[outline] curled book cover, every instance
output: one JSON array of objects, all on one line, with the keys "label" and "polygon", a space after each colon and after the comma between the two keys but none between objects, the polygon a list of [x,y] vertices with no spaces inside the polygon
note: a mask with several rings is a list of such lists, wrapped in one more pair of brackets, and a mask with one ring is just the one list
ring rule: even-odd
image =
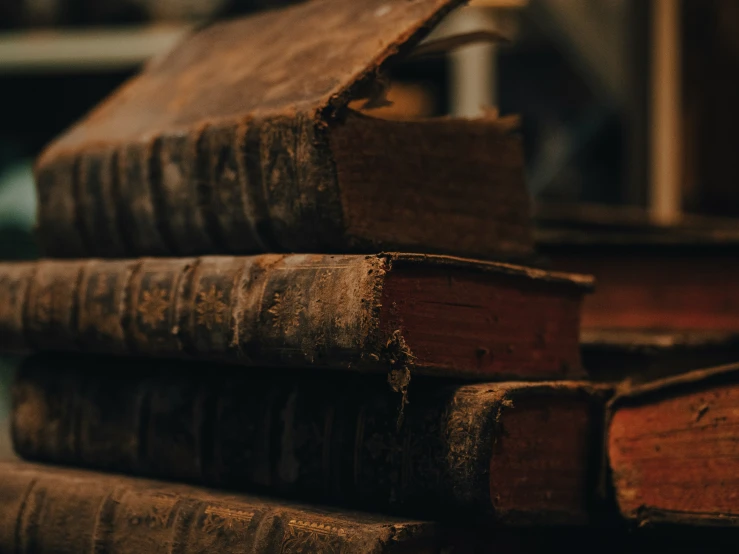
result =
[{"label": "curled book cover", "polygon": [[245,366],[317,367],[389,372],[401,389],[413,372],[481,378],[563,378],[581,374],[579,344],[579,311],[583,296],[593,283],[590,277],[555,273],[499,263],[474,261],[444,256],[405,254],[360,255],[294,255],[241,257],[155,258],[132,260],[47,260],[23,263],[0,263],[0,351],[50,350],[224,361]]},{"label": "curled book cover", "polygon": [[265,371],[249,378],[214,364],[65,356],[30,357],[20,370],[13,388],[13,436],[16,453],[27,459],[186,481],[220,487],[433,519],[493,520],[500,523],[581,524],[589,521],[599,468],[603,406],[609,388],[576,381],[487,383],[464,385],[439,384],[435,379],[412,381],[406,406],[382,376],[317,372],[308,378],[281,371]]},{"label": "curled book cover", "polygon": [[354,110],[349,104],[384,105],[388,66],[405,57],[460,0],[324,0],[307,2],[212,25],[188,37],[171,52],[150,62],[146,68],[45,149],[35,167],[39,203],[38,232],[44,254],[53,257],[118,257],[289,252],[365,253],[386,250],[403,250],[521,261],[533,255],[530,199],[525,184],[522,146],[512,119],[487,116],[476,119],[437,118],[397,121],[374,116],[371,110]]}]

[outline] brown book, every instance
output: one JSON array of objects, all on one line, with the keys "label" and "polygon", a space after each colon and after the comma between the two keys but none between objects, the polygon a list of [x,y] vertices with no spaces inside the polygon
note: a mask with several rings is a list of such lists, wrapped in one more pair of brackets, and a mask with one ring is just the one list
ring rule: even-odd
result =
[{"label": "brown book", "polygon": [[502,523],[579,524],[589,520],[599,467],[603,408],[608,388],[572,381],[531,383],[515,382],[441,386],[437,380],[415,380],[409,389],[409,403],[402,407],[401,396],[391,391],[382,376],[316,373],[308,379],[287,372],[263,372],[257,377],[245,379],[223,367],[184,363],[81,357],[66,358],[57,356],[30,358],[21,369],[14,386],[12,427],[16,452],[26,459],[82,466],[177,480],[420,517],[493,519]]},{"label": "brown book", "polygon": [[[664,552],[665,545],[670,545],[670,552],[726,552],[712,548],[711,541],[662,540],[650,545],[617,529],[544,527],[526,528],[477,527],[422,521],[294,503],[262,497],[226,493],[187,485],[19,462],[0,462],[0,552],[23,554],[148,554],[152,553],[197,554],[211,553],[228,554],[258,553],[263,554],[550,554],[554,545],[566,545],[568,553],[602,552],[612,554]],[[686,545],[701,548],[692,551]]]},{"label": "brown book", "polygon": [[590,277],[551,273],[512,265],[439,256],[404,254],[373,255],[266,255],[251,257],[219,257],[122,260],[45,261],[22,263],[0,263],[0,351],[38,349],[218,360],[250,366],[326,367],[357,370],[392,371],[401,388],[413,371],[481,378],[559,378],[580,374],[579,309],[583,295],[593,283]]},{"label": "brown book", "polygon": [[584,329],[581,334],[581,345],[583,364],[590,378],[599,381],[621,381],[627,379],[633,383],[649,381],[698,369],[731,363],[739,359],[739,334],[735,332],[713,331],[677,331],[613,329]]},{"label": "brown book", "polygon": [[407,54],[460,0],[321,0],[220,23],[195,33],[169,54],[157,59],[47,148],[37,161],[36,175],[39,199],[38,230],[44,254],[54,257],[118,257],[152,255],[245,254],[263,252],[318,252],[361,253],[389,250],[447,253],[480,258],[528,257],[532,252],[529,196],[525,187],[522,144],[511,132],[515,122],[490,116],[474,120],[445,118],[395,122],[352,110],[347,106],[360,98],[381,106],[387,68]]},{"label": "brown book", "polygon": [[739,331],[739,289],[734,286],[733,277],[739,269],[739,231],[717,224],[712,227],[698,227],[658,229],[624,227],[620,229],[541,229],[538,233],[538,250],[550,260],[552,268],[561,271],[585,272],[594,275],[598,284],[596,291],[583,304],[583,329],[599,329],[685,331]]},{"label": "brown book", "polygon": [[281,502],[271,499],[221,493],[203,488],[98,473],[16,462],[0,462],[0,552],[47,554],[65,552],[77,554],[134,554],[168,552],[187,554],[210,552],[228,554],[251,552],[275,554],[323,553],[327,554],[436,553],[450,552],[454,545],[437,524]]},{"label": "brown book", "polygon": [[613,400],[608,427],[607,450],[617,501],[623,516],[640,524],[655,523],[683,524],[701,526],[736,526],[739,522],[739,497],[736,493],[739,468],[739,415],[736,408],[739,401],[739,364],[706,369],[625,390]]}]

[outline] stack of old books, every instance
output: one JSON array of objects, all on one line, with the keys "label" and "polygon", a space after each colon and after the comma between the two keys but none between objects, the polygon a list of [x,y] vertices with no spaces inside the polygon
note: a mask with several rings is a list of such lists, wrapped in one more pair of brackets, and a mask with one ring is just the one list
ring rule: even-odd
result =
[{"label": "stack of old books", "polygon": [[[507,119],[390,121],[348,108],[359,100],[382,105],[383,75],[458,2],[451,0],[319,0],[205,28],[146,69],[45,150],[38,162],[39,236],[48,258],[37,262],[0,264],[0,350],[30,352],[14,386],[13,433],[15,450],[25,461],[0,465],[0,552],[44,553],[251,552],[547,552],[555,541],[589,548],[620,545],[615,533],[566,532],[569,526],[609,528],[608,471],[611,467],[622,514],[631,519],[677,509],[656,504],[655,477],[706,476],[713,467],[704,430],[709,421],[725,439],[734,423],[732,387],[697,394],[691,385],[702,378],[711,386],[733,374],[725,368],[667,384],[683,404],[654,405],[652,391],[621,393],[606,417],[605,404],[615,386],[586,379],[580,363],[580,307],[593,278],[527,267],[534,253],[520,142]],[[718,480],[712,494],[682,506],[701,521],[735,503],[720,498]],[[691,441],[668,442],[655,414],[686,407],[680,422]],[[700,465],[676,472],[694,442]],[[731,486],[733,465],[714,473]],[[682,482],[664,495],[679,504]],[[610,431],[603,456],[604,420]]]},{"label": "stack of old books", "polygon": [[381,106],[383,71],[426,34],[457,2],[446,0],[321,0],[207,27],[146,69],[46,149],[35,167],[39,201],[38,234],[47,258],[37,262],[0,264],[0,348],[38,353],[25,361],[14,387],[13,434],[15,451],[28,462],[0,465],[0,552],[328,552],[443,551],[451,546],[473,548],[469,523],[575,524],[587,522],[595,444],[590,438],[599,421],[601,390],[586,383],[550,380],[581,376],[578,327],[581,300],[593,280],[502,262],[532,259],[533,240],[520,139],[512,132],[516,121],[498,118],[389,121],[347,107],[359,99]]}]

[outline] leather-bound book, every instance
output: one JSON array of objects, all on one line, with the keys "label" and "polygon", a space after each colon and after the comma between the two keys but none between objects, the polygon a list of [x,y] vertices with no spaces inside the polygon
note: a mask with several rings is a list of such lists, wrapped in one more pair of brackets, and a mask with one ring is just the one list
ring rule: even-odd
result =
[{"label": "leather-bound book", "polygon": [[0,552],[26,554],[55,554],[63,552],[78,554],[136,554],[165,553],[192,554],[208,552],[226,554],[251,552],[267,554],[381,554],[390,553],[441,554],[445,552],[465,552],[463,545],[467,541],[447,539],[441,526],[432,523],[288,503],[264,498],[221,493],[197,487],[25,463],[1,462],[0,467]]},{"label": "leather-bound book", "polygon": [[677,524],[685,526],[713,526],[736,527],[739,523],[739,497],[737,493],[739,468],[739,365],[735,364],[697,371],[632,388],[627,388],[612,401],[607,432],[607,450],[616,498],[623,516],[642,525],[653,524]]},{"label": "leather-bound book", "polygon": [[629,535],[616,528],[523,527],[519,528],[484,527],[425,521],[288,502],[270,498],[229,493],[180,484],[19,462],[0,462],[0,552],[22,554],[154,554],[241,554],[248,553],[271,554],[550,554],[554,545],[565,545],[571,553],[648,554],[663,552],[667,546],[672,553],[725,552],[735,544],[727,541],[719,549],[711,538],[666,537],[658,541],[645,541],[643,535]]},{"label": "leather-bound book", "polygon": [[603,407],[610,389],[577,381],[488,383],[463,385],[420,379],[411,382],[406,405],[400,394],[391,391],[383,376],[316,372],[307,379],[290,372],[265,371],[249,378],[214,364],[58,356],[28,358],[14,384],[12,425],[15,451],[25,459],[73,465],[190,482],[217,487],[434,519],[481,520],[510,524],[581,524],[591,520],[601,456]]},{"label": "leather-bound book", "polygon": [[446,253],[479,258],[528,259],[533,247],[529,197],[525,186],[522,144],[513,131],[515,121],[491,115],[472,120],[449,118],[392,121],[348,108],[350,103],[366,99],[365,106],[383,106],[388,67],[403,58],[460,0],[319,0],[214,24],[187,38],[170,53],[153,60],[145,69],[50,145],[38,159],[35,171],[39,198],[38,232],[45,255],[56,257],[128,257],[152,255],[248,254],[262,252],[316,252],[363,253],[387,250]]},{"label": "leather-bound book", "polygon": [[494,379],[564,378],[580,374],[579,311],[583,295],[593,283],[591,277],[553,273],[505,264],[430,255],[400,254],[364,255],[294,255],[241,257],[155,258],[132,260],[89,260],[0,263],[0,351],[56,350],[227,361],[247,366],[324,367],[347,370],[392,372],[401,389],[412,372]]}]

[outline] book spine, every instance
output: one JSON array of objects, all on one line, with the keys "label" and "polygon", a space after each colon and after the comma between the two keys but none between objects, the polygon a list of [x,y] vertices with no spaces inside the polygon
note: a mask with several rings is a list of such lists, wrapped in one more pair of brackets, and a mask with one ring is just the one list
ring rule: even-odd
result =
[{"label": "book spine", "polygon": [[328,144],[311,116],[298,114],[291,117],[246,120],[238,124],[207,122],[189,133],[158,136],[151,140],[119,146],[105,146],[76,157],[61,155],[49,160],[42,157],[36,169],[39,196],[38,231],[43,253],[52,257],[185,256],[203,254],[247,254],[269,251],[337,251],[342,242],[342,213],[335,171],[330,161]]},{"label": "book spine", "polygon": [[182,554],[201,552],[237,553],[248,552],[276,553],[327,552],[364,554],[385,552],[395,536],[401,533],[403,525],[365,524],[358,518],[333,517],[327,513],[252,499],[228,496],[190,487],[143,481],[124,477],[7,463],[0,465],[3,477],[0,484],[0,550],[6,552],[42,554],[56,552],[128,554],[164,551]]},{"label": "book spine", "polygon": [[43,251],[58,257],[82,257],[88,253],[88,247],[84,242],[77,215],[79,208],[76,195],[77,189],[79,163],[77,157],[65,156],[56,159],[52,165],[38,163],[35,168],[35,176],[37,195],[37,225],[36,232],[38,241]]},{"label": "book spine", "polygon": [[[270,227],[264,224],[269,218],[263,196],[262,180],[250,179],[256,172],[248,169],[245,142],[251,126],[247,123],[239,126],[208,126],[202,131],[197,148],[197,188],[191,198],[197,198],[204,223],[203,228],[217,251],[239,253],[269,251],[268,241],[260,235],[260,231]],[[261,164],[261,160],[249,158],[249,163]]]},{"label": "book spine", "polygon": [[74,197],[77,207],[77,221],[83,242],[90,256],[123,257],[127,252],[124,243],[124,237],[119,231],[115,214],[117,199],[113,196],[118,189],[118,185],[115,181],[118,176],[115,166],[117,162],[116,152],[112,149],[103,149],[95,154],[80,158]]},{"label": "book spine", "polygon": [[15,450],[26,459],[64,463],[247,490],[376,509],[395,509],[424,516],[450,512],[450,506],[462,513],[479,514],[491,511],[489,469],[504,393],[479,386],[417,388],[400,421],[401,395],[390,392],[382,376],[363,376],[338,383],[326,375],[310,379],[241,378],[220,367],[218,381],[161,364],[131,370],[131,363],[92,359],[69,362],[71,369],[60,372],[52,359],[29,359],[19,373],[13,389],[13,433]]},{"label": "book spine", "polygon": [[349,251],[343,220],[343,214],[335,166],[331,159],[327,127],[319,127],[316,122],[319,118],[313,114],[300,114],[294,117],[275,117],[260,123],[260,170],[269,212],[270,228],[274,243],[284,250],[297,252],[306,251]]},{"label": "book spine", "polygon": [[207,176],[203,177],[198,173],[199,151],[198,145],[201,139],[202,129],[186,134],[159,137],[154,142],[152,157],[150,165],[152,182],[151,189],[155,193],[161,212],[167,214],[165,219],[156,218],[161,234],[167,237],[168,250],[179,255],[189,255],[194,252],[218,252],[218,247],[213,242],[210,236],[204,232],[206,228],[198,190],[199,178],[204,178],[203,183],[207,183]]},{"label": "book spine", "polygon": [[7,332],[1,340],[10,349],[53,350],[147,355],[234,361],[243,364],[346,367],[381,367],[382,342],[376,314],[384,278],[385,261],[378,257],[312,255],[296,256],[266,255],[254,257],[155,258],[138,260],[43,261],[35,263],[0,263],[0,297],[10,300],[0,308],[0,323]]},{"label": "book spine", "polygon": [[24,330],[26,326],[24,320],[25,310],[29,300],[29,291],[31,284],[35,279],[37,268],[35,264],[20,263],[14,265],[6,264],[0,274],[0,350],[7,352],[28,350],[30,346],[26,340]]}]

